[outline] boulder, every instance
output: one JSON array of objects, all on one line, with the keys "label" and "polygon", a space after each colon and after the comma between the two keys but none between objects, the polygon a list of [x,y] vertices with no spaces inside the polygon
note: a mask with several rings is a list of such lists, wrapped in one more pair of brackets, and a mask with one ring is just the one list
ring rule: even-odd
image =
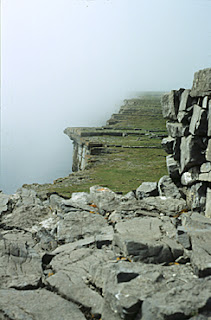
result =
[{"label": "boulder", "polygon": [[199,182],[194,184],[187,190],[186,197],[187,207],[194,211],[204,212],[205,209],[206,199],[207,185],[201,182]]},{"label": "boulder", "polygon": [[207,190],[206,196],[206,200],[205,215],[206,217],[211,218],[211,188],[208,187]]},{"label": "boulder", "polygon": [[151,297],[143,302],[142,309],[142,318],[140,319],[146,320],[157,319],[161,320],[170,319],[189,319],[193,314],[202,312],[203,314],[203,309],[209,310],[210,293],[211,279],[207,279],[207,281],[195,281],[184,283],[171,289],[156,293]]},{"label": "boulder", "polygon": [[49,291],[45,289],[31,290],[23,290],[23,291],[12,289],[0,289],[0,319],[10,319],[21,320],[25,319],[30,320],[44,320],[48,319],[55,320],[61,319],[66,320],[72,319],[77,320],[86,320],[86,318],[78,306],[71,302],[63,298],[57,294]]},{"label": "boulder", "polygon": [[187,110],[191,105],[191,102],[190,91],[191,90],[187,89],[182,92],[180,101],[178,113],[177,118],[178,121],[184,123],[182,122],[186,122],[189,115],[189,111],[188,113]]},{"label": "boulder", "polygon": [[167,236],[161,232],[161,228],[162,224],[161,220],[157,218],[134,218],[134,219],[127,221],[120,222],[115,225],[114,245],[117,246],[124,255],[131,258],[134,261],[142,261],[146,263],[161,263],[163,262],[168,263],[176,259],[183,254],[183,250],[181,245],[177,244],[175,240],[171,239]]},{"label": "boulder", "polygon": [[189,132],[193,135],[206,136],[207,132],[207,112],[199,106],[198,105],[194,105],[193,108],[193,115],[192,115],[190,124],[189,128]]},{"label": "boulder", "polygon": [[158,184],[158,188],[159,194],[160,196],[169,197],[180,199],[181,197],[181,195],[178,188],[169,176],[164,176],[159,180]]},{"label": "boulder", "polygon": [[193,166],[200,165],[204,162],[205,162],[205,154],[206,144],[203,139],[197,136],[194,136],[190,135],[187,137],[182,137],[181,142],[181,148],[180,165],[181,173]]},{"label": "boulder", "polygon": [[90,272],[91,268],[94,264],[105,264],[114,257],[113,251],[98,250],[97,248],[93,249],[87,248],[75,249],[77,250],[67,248],[55,256],[52,260],[50,264],[54,274],[46,278],[47,283],[51,288],[55,288],[58,293],[62,296],[68,297],[66,298],[71,301],[75,301],[77,304],[82,305],[88,309],[91,309],[91,313],[96,316],[101,314],[102,310],[103,302],[103,298],[100,293],[94,285],[91,280],[91,276]]},{"label": "boulder", "polygon": [[166,157],[166,162],[167,170],[169,175],[172,179],[174,181],[178,181],[180,179],[179,170],[179,165],[178,161],[175,160],[173,156],[174,155],[170,155]]},{"label": "boulder", "polygon": [[0,218],[1,216],[1,215],[7,212],[9,203],[10,196],[2,193],[1,191],[0,194]]},{"label": "boulder", "polygon": [[[39,287],[41,281],[42,275],[42,263],[41,258],[38,254],[33,247],[34,247],[34,242],[31,234],[21,231],[15,230],[9,233],[5,231],[1,234],[0,243],[0,288],[15,288],[21,290],[34,289]],[[1,302],[1,296],[0,299]]]},{"label": "boulder", "polygon": [[169,154],[173,154],[173,148],[175,140],[175,139],[169,136],[166,138],[162,139],[162,146],[167,153]]},{"label": "boulder", "polygon": [[205,68],[207,69],[200,70],[194,74],[194,76],[193,85],[190,93],[191,97],[198,97],[211,96],[211,68]]},{"label": "boulder", "polygon": [[[211,98],[208,103],[208,125],[207,136],[210,137],[211,137]],[[206,98],[207,97],[203,98],[206,99]]]},{"label": "boulder", "polygon": [[[118,195],[114,192],[108,188],[99,186],[94,186],[90,188],[90,194],[92,201],[98,208],[100,212],[100,213],[104,214],[106,212],[110,212],[114,210],[114,207],[118,206],[120,204],[121,200],[121,196]],[[113,210],[111,209],[112,207],[113,209]]]},{"label": "boulder", "polygon": [[166,126],[169,137],[170,136],[174,138],[179,137],[187,136],[189,132],[189,130],[188,126],[184,126],[182,123],[174,122],[167,122]]},{"label": "boulder", "polygon": [[179,95],[177,91],[173,90],[170,93],[163,95],[161,100],[162,106],[162,110],[163,116],[165,119],[176,120],[179,106]]},{"label": "boulder", "polygon": [[199,167],[193,167],[188,170],[189,171],[184,172],[181,176],[181,184],[185,186],[189,186],[197,182],[198,182],[199,178]]},{"label": "boulder", "polygon": [[158,190],[157,183],[155,182],[143,182],[136,190],[136,198],[140,200],[146,197],[153,196],[157,196],[158,194]]}]

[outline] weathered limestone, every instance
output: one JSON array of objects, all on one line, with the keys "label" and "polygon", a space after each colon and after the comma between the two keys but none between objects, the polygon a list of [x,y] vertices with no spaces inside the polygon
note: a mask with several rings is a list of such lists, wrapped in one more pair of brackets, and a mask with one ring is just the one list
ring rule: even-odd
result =
[{"label": "weathered limestone", "polygon": [[[205,206],[208,217],[209,215],[208,203],[206,206],[206,201],[207,187],[210,187],[211,179],[211,172],[210,168],[211,156],[211,139],[208,139],[211,135],[211,67],[197,72],[194,76],[193,86],[191,90],[183,90],[173,91],[162,99],[163,114],[168,121],[166,126],[168,131],[169,137],[164,139],[163,145],[168,154],[166,160],[168,172],[170,176],[175,183],[181,183],[181,187],[185,185],[184,192],[186,193],[187,201],[190,209],[200,211],[205,214]],[[178,100],[172,99],[176,96]],[[172,102],[167,104],[167,100]]]},{"label": "weathered limestone", "polygon": [[192,87],[190,94],[193,97],[198,97],[211,96],[211,73],[210,68],[208,68],[206,69],[200,70],[194,74],[193,86]]}]

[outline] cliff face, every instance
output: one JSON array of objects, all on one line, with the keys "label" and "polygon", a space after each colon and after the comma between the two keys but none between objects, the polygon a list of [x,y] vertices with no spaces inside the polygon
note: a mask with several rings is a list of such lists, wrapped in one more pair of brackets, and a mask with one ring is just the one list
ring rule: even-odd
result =
[{"label": "cliff face", "polygon": [[[101,161],[106,161],[106,155],[114,152],[118,147],[123,153],[123,149],[136,148],[136,149],[147,148],[155,148],[159,149],[161,145],[156,142],[166,135],[161,109],[160,100],[162,93],[145,93],[142,97],[135,99],[125,100],[123,105],[120,109],[119,113],[113,114],[106,124],[106,126],[95,128],[65,128],[64,133],[68,135],[73,142],[74,150],[72,172],[83,170],[90,167],[94,163],[99,162],[99,156],[101,156]],[[149,143],[147,144],[147,139]]]}]

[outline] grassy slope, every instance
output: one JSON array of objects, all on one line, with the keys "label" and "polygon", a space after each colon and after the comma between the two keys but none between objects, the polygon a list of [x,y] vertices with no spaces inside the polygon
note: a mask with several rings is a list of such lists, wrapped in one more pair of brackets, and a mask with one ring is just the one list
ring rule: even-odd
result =
[{"label": "grassy slope", "polygon": [[[91,161],[88,169],[82,172],[74,173],[65,178],[57,179],[53,184],[35,185],[29,186],[36,189],[39,193],[56,192],[65,197],[70,197],[72,192],[84,191],[88,191],[90,186],[97,184],[109,187],[114,191],[126,193],[137,188],[143,181],[158,181],[161,176],[167,174],[166,169],[165,158],[166,154],[161,147],[161,139],[157,138],[149,133],[149,135],[126,135],[123,137],[104,136],[91,138],[92,141],[98,141],[112,146],[108,150],[108,154],[96,156]],[[115,120],[118,122],[106,127],[116,129],[124,128],[123,132],[127,133],[126,128],[130,129],[141,129],[139,132],[147,133],[151,130],[156,132],[156,134],[162,134],[166,133],[165,122],[161,113],[160,98],[161,94],[152,94],[144,96],[142,101],[136,101],[136,105],[124,107],[120,109],[120,114],[111,117],[111,121]],[[151,146],[157,148],[130,148],[116,147],[116,145],[129,146]]]}]

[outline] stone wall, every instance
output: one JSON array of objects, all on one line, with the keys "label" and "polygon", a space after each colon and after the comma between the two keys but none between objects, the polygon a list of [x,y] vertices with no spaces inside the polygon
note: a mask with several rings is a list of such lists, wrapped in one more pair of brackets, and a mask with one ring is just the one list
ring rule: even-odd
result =
[{"label": "stone wall", "polygon": [[164,118],[167,119],[167,125],[168,137],[163,139],[162,143],[168,155],[166,159],[168,172],[173,181],[181,187],[186,197],[187,203],[190,209],[194,211],[198,211],[205,214],[206,216],[211,217],[211,68],[209,68],[195,72],[192,90],[186,89],[173,90],[162,97],[162,110]]}]

